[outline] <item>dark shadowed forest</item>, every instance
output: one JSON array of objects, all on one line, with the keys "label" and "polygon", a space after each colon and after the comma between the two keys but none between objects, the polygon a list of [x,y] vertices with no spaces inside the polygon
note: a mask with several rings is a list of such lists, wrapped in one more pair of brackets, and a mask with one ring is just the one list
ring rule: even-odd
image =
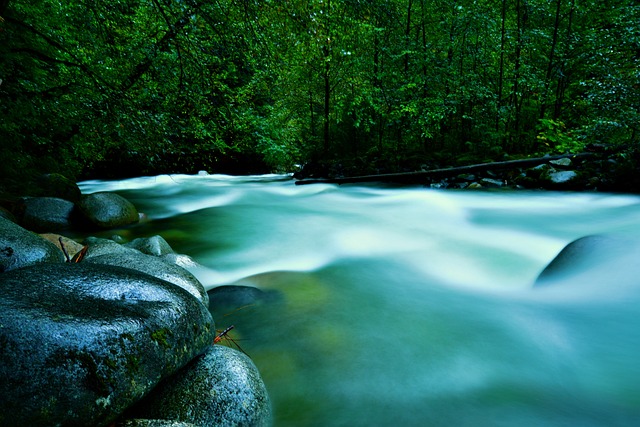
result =
[{"label": "dark shadowed forest", "polygon": [[0,154],[3,158],[0,177],[9,185],[32,173],[60,172],[74,179],[93,177],[106,178],[176,172],[194,173],[199,170],[236,174],[293,171],[297,165],[317,164],[345,175],[411,171],[426,166],[450,166],[551,154],[576,153],[593,144],[624,149],[626,157],[635,157],[640,119],[640,7],[634,1],[556,0],[272,0],[97,0],[76,2],[0,0]]}]

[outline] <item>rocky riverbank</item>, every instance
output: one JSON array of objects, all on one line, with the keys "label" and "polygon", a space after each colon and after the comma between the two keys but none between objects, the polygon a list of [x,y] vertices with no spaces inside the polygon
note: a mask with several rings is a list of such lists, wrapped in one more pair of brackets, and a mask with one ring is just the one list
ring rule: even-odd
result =
[{"label": "rocky riverbank", "polygon": [[52,232],[63,233],[77,228],[102,230],[138,222],[140,215],[132,204],[111,192],[80,196],[79,191],[53,192],[57,196],[13,200],[10,211],[5,209],[0,217],[0,375],[0,426],[28,425],[33,426],[103,426],[270,425],[271,407],[265,386],[256,367],[247,356],[237,351],[214,343],[217,334],[209,307],[209,297],[202,284],[181,265],[194,261],[187,256],[175,253],[162,237],[156,236],[125,243],[107,239],[89,238],[79,243]]},{"label": "rocky riverbank", "polygon": [[297,185],[320,183],[348,184],[352,183],[381,182],[405,185],[421,185],[437,189],[516,189],[563,191],[591,191],[636,193],[640,192],[640,175],[636,172],[640,161],[640,151],[633,149],[613,151],[605,147],[592,146],[590,151],[578,154],[548,155],[536,158],[508,159],[500,161],[454,166],[444,166],[432,164],[422,164],[418,169],[393,173],[372,173],[362,174],[361,170],[348,172],[335,165],[307,165],[294,175]]}]

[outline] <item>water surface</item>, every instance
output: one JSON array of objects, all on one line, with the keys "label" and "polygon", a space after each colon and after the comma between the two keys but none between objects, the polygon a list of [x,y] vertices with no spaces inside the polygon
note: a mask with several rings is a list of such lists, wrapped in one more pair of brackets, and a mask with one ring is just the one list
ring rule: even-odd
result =
[{"label": "water surface", "polygon": [[227,284],[252,285],[278,296],[274,301],[215,315],[218,329],[235,323],[238,341],[261,371],[273,403],[276,426],[640,426],[640,290],[617,291],[614,282],[577,289],[532,288],[536,277],[548,262],[570,241],[589,234],[610,233],[640,238],[640,197],[622,195],[533,192],[471,192],[373,186],[296,185],[286,176],[237,177],[172,175],[115,181],[88,181],[80,184],[83,192],[115,191],[130,199],[149,220],[119,233],[128,238],[161,234],[176,251],[190,255],[203,266],[193,271],[208,289]]}]

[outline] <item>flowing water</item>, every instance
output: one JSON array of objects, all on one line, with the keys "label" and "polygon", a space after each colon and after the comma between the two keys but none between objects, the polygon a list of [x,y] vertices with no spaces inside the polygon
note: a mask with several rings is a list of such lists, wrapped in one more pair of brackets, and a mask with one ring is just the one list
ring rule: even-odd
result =
[{"label": "flowing water", "polygon": [[161,234],[177,252],[188,254],[203,266],[192,270],[208,289],[227,284],[253,285],[277,297],[214,316],[219,329],[235,324],[235,337],[260,370],[272,400],[276,426],[640,426],[640,290],[618,294],[614,283],[570,289],[533,288],[537,275],[570,240],[590,234],[609,233],[640,237],[640,197],[620,195],[534,192],[471,192],[373,186],[296,185],[286,176],[237,177],[172,175],[116,181],[88,181],[80,184],[82,192],[115,191],[131,200],[149,220],[119,233],[128,238]]}]

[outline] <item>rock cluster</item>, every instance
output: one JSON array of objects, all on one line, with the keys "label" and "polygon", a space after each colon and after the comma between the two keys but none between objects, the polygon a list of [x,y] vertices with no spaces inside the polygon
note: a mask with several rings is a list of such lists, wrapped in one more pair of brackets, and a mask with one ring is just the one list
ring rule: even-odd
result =
[{"label": "rock cluster", "polygon": [[441,189],[447,188],[460,189],[523,189],[566,190],[590,190],[607,189],[606,179],[601,172],[606,167],[600,164],[598,170],[593,169],[594,163],[580,160],[573,160],[569,158],[550,160],[534,167],[505,169],[488,169],[482,173],[464,174],[431,182],[429,187]]},{"label": "rock cluster", "polygon": [[[209,296],[200,282],[183,267],[186,256],[176,254],[160,235],[121,244],[109,239],[88,238],[84,242],[84,258],[78,263],[64,262],[83,246],[63,238],[66,257],[60,247],[60,235],[38,235],[0,215],[0,379],[0,426],[28,425],[33,426],[109,426],[164,426],[269,425],[271,421],[270,403],[265,387],[255,366],[243,353],[214,344],[216,333],[209,305]],[[79,196],[75,202],[35,198],[26,200],[19,218],[36,229],[55,229],[82,209],[85,223],[100,228],[122,223],[109,218],[123,217],[129,224],[139,213],[108,193],[99,193],[97,197]],[[113,208],[110,202],[126,208]]]}]

